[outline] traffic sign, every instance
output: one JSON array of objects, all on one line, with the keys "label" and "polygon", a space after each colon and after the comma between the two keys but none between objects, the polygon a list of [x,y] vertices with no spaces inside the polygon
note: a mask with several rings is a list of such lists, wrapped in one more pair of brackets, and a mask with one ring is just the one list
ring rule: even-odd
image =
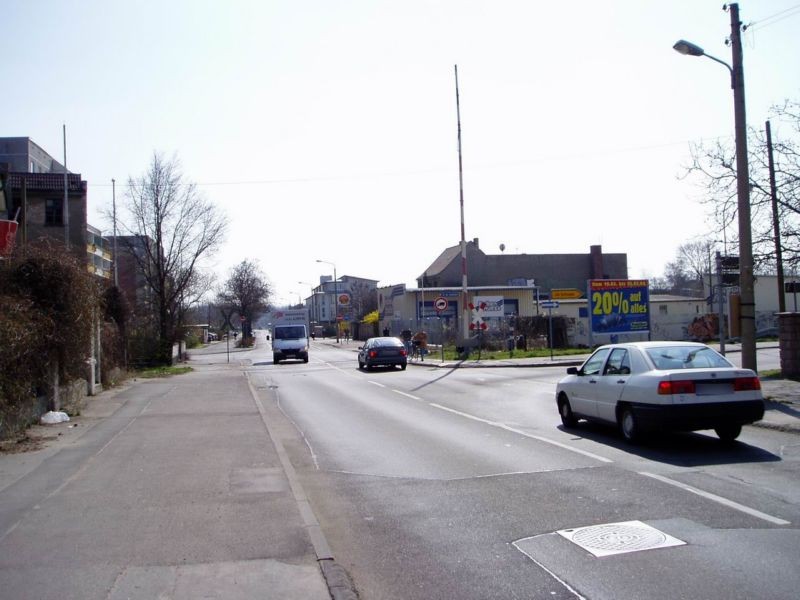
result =
[{"label": "traffic sign", "polygon": [[448,305],[448,300],[444,297],[439,296],[434,301],[434,307],[437,312],[442,312],[447,309]]},{"label": "traffic sign", "polygon": [[562,289],[552,289],[550,296],[552,300],[565,300],[578,299],[582,297],[583,293],[581,290],[573,288],[566,288]]},{"label": "traffic sign", "polygon": [[557,301],[552,300],[548,301],[542,301],[539,305],[543,308],[551,309],[560,307],[559,306],[559,302]]}]

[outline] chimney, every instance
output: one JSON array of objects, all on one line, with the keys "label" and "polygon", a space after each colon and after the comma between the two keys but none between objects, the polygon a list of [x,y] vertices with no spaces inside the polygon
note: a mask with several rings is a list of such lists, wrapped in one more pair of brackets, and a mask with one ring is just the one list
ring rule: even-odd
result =
[{"label": "chimney", "polygon": [[601,279],[605,278],[603,264],[603,254],[601,245],[592,245],[590,248],[590,259],[591,263],[590,268],[591,279]]},{"label": "chimney", "polygon": [[477,238],[473,238],[473,243],[476,249],[479,249],[479,238],[475,237]]}]

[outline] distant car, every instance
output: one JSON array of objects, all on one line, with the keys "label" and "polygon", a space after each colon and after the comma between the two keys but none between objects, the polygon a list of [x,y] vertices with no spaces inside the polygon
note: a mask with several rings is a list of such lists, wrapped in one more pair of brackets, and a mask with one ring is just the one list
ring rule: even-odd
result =
[{"label": "distant car", "polygon": [[395,337],[374,337],[368,339],[363,346],[359,346],[358,359],[359,369],[370,368],[377,366],[398,366],[405,371],[407,364],[407,351],[402,341]]},{"label": "distant car", "polygon": [[649,431],[659,430],[688,431],[714,429],[721,440],[731,442],[739,436],[742,426],[763,419],[764,403],[759,379],[753,370],[734,367],[726,358],[704,344],[689,342],[635,342],[601,346],[581,366],[567,369],[567,375],[556,386],[556,401],[563,425],[568,428],[575,427],[579,419],[615,424],[628,442],[638,441]]}]

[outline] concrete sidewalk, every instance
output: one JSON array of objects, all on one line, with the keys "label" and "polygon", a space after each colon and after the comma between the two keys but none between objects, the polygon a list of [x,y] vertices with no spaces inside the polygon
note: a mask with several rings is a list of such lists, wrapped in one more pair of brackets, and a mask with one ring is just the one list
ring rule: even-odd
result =
[{"label": "concrete sidewalk", "polygon": [[27,451],[6,445],[0,455],[0,591],[2,598],[141,600],[156,598],[179,600],[204,597],[240,599],[257,597],[325,599],[340,597],[326,579],[306,522],[270,431],[272,416],[265,416],[265,405],[237,367],[192,365],[196,372],[157,380],[144,380],[88,398],[84,410],[65,424],[32,427],[28,432]]}]

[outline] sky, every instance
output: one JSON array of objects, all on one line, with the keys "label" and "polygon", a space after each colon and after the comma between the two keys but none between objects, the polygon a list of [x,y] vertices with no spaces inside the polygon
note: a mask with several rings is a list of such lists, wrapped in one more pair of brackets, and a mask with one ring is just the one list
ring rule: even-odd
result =
[{"label": "sky", "polygon": [[[719,0],[620,0],[563,2],[531,0],[262,0],[138,0],[2,0],[3,93],[0,97],[0,137],[27,136],[61,162],[63,125],[67,132],[67,167],[88,181],[89,222],[110,234],[113,226],[103,215],[111,206],[114,178],[118,205],[125,202],[126,180],[145,173],[154,153],[179,159],[185,177],[229,217],[226,243],[205,263],[222,283],[238,262],[256,259],[272,285],[276,304],[305,298],[323,275],[349,275],[410,286],[445,248],[459,244],[461,235],[455,68],[457,64],[462,136],[464,229],[467,241],[476,238],[486,253],[580,253],[599,243],[607,253],[627,253],[630,279],[660,276],[682,243],[712,237],[700,182],[684,177],[693,142],[733,141],[733,101],[728,70],[709,59],[679,55],[671,46],[683,37],[730,64],[730,17]],[[800,97],[800,0],[749,0],[739,3],[742,22],[748,125],[763,128],[771,106]],[[773,138],[781,136],[780,123],[772,122]]]}]

